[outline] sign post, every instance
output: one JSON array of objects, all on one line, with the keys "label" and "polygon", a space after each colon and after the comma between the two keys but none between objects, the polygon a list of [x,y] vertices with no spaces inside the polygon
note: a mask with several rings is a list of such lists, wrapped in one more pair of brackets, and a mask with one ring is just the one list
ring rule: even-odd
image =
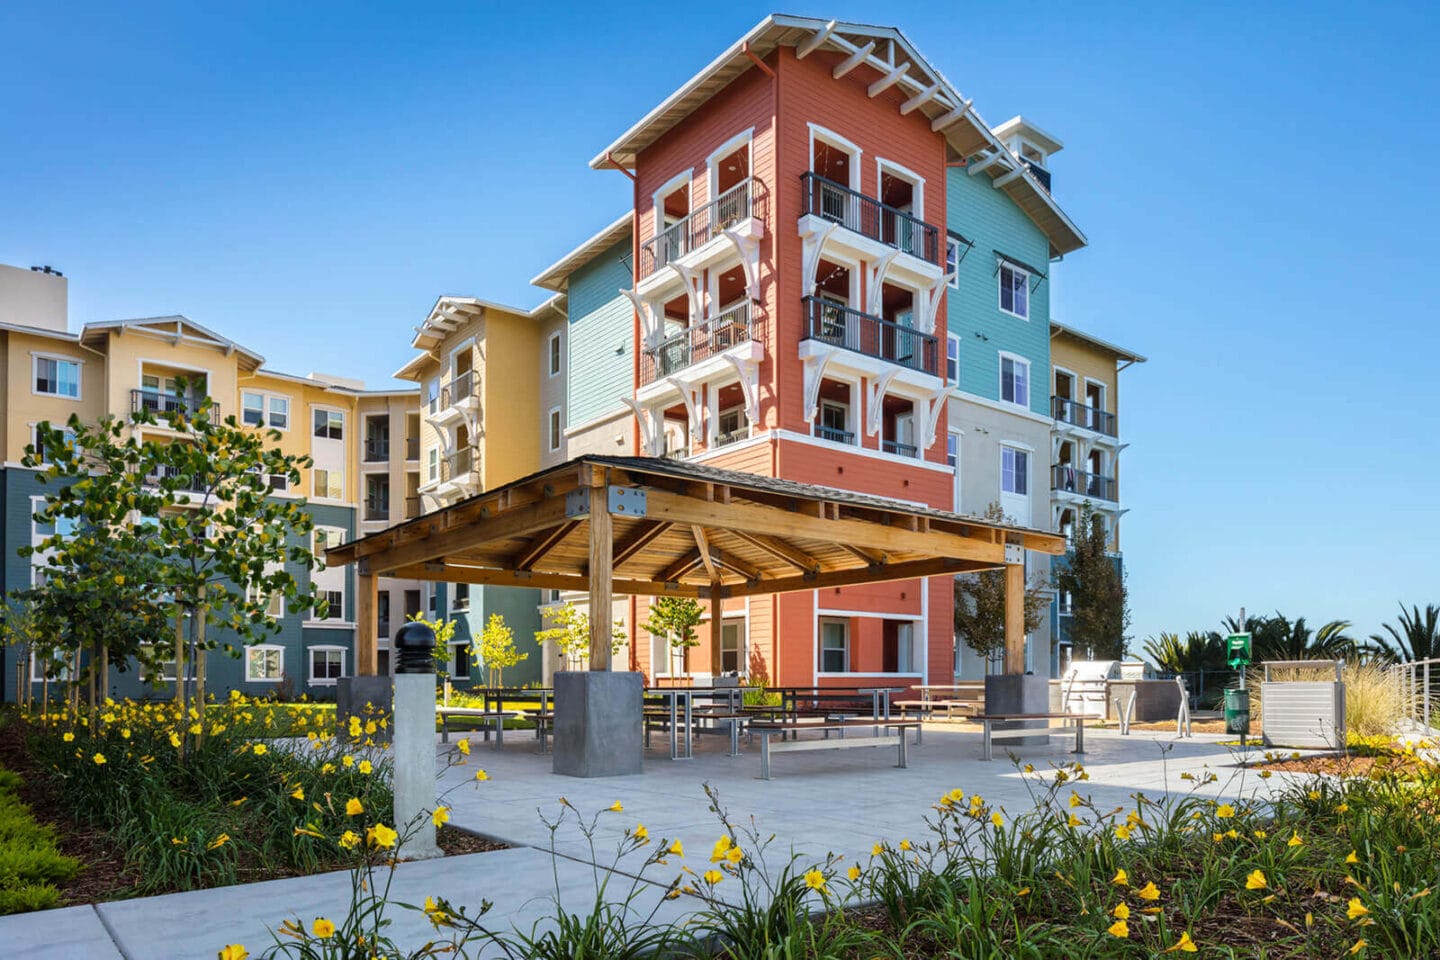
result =
[{"label": "sign post", "polygon": [[1249,725],[1249,706],[1246,688],[1246,668],[1252,661],[1252,634],[1242,630],[1246,624],[1244,608],[1241,608],[1238,624],[1242,631],[1229,635],[1226,639],[1227,663],[1239,672],[1239,690],[1226,690],[1226,722],[1229,732],[1238,733],[1242,752],[1246,747],[1246,737]]}]

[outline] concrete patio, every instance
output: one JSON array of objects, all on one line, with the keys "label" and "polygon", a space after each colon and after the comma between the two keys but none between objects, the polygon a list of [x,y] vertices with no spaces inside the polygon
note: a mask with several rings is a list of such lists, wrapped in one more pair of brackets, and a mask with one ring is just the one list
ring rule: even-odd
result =
[{"label": "concrete patio", "polygon": [[[594,896],[591,871],[569,862],[552,871],[551,837],[539,815],[557,816],[561,796],[587,815],[621,801],[625,811],[600,816],[595,862],[608,863],[624,831],[643,822],[654,840],[680,838],[693,868],[700,868],[721,831],[702,788],[709,782],[739,824],[753,816],[761,834],[776,834],[770,864],[785,861],[791,849],[808,861],[833,853],[864,861],[876,840],[922,839],[931,803],[953,787],[979,794],[1013,816],[1033,806],[1025,776],[998,750],[995,762],[980,762],[980,736],[969,724],[927,724],[922,745],[911,748],[909,769],[896,769],[893,749],[849,750],[778,755],[772,781],[759,780],[758,747],[743,747],[741,757],[727,757],[725,737],[697,739],[694,760],[672,760],[658,736],[639,776],[579,780],[551,774],[551,757],[539,754],[534,738],[516,732],[498,750],[474,733],[468,763],[442,770],[439,784],[456,826],[510,843],[514,849],[405,864],[398,869],[392,898],[416,904],[437,893],[469,906],[492,900],[491,927],[529,929],[552,913],[558,872],[560,903],[569,911],[585,911]],[[255,956],[271,944],[274,927],[287,917],[341,916],[350,898],[349,874],[329,874],[49,911],[0,919],[0,943],[8,960],[79,958],[99,960],[209,960],[223,944],[243,942]],[[1075,786],[1104,810],[1128,803],[1137,790],[1154,799],[1169,790],[1231,799],[1264,795],[1285,781],[1282,774],[1265,781],[1239,768],[1237,753],[1211,734],[1178,741],[1171,733],[1137,732],[1123,739],[1112,731],[1092,730],[1086,734],[1088,780]],[[1014,751],[1041,772],[1072,759],[1070,738],[1055,737],[1049,746]],[[417,947],[434,935],[423,916],[397,908],[391,933],[402,943]],[[588,864],[593,855],[571,820],[554,838],[557,852]],[[661,905],[660,917],[673,923],[695,908],[684,898]],[[647,910],[680,861],[672,860],[641,898]],[[1182,781],[1181,772],[1218,774],[1213,785]],[[456,754],[437,740],[437,758]],[[486,783],[473,780],[477,767],[489,772]]]}]

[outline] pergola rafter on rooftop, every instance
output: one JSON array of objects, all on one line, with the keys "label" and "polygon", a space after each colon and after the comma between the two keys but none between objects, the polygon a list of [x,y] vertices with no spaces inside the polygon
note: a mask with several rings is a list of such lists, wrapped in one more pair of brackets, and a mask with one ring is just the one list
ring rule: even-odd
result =
[{"label": "pergola rafter on rooftop", "polygon": [[[589,592],[592,611],[608,609],[613,595],[686,596],[717,604],[727,598],[921,578],[1000,568],[1007,569],[1007,672],[1023,672],[1024,549],[1059,555],[1064,548],[1061,536],[851,492],[659,458],[586,456],[326,552],[327,564],[358,565],[358,672],[367,676],[376,670],[376,580],[377,576]],[[610,669],[610,647],[606,617],[592,617],[591,669]],[[719,632],[720,616],[710,617],[712,632]]]}]

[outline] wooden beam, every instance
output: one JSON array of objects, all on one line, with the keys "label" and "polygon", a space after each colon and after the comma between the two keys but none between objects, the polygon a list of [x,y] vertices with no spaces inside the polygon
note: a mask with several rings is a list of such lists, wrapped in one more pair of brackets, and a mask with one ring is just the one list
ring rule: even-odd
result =
[{"label": "wooden beam", "polygon": [[964,100],[962,104],[949,112],[931,121],[932,132],[939,132],[964,118],[972,106],[972,100]]},{"label": "wooden beam", "polygon": [[1025,569],[1023,564],[1007,564],[1005,568],[1005,627],[1004,670],[1005,674],[1024,674],[1025,656]]},{"label": "wooden beam", "polygon": [[991,166],[1010,156],[1010,154],[1005,149],[997,149],[990,154],[976,162],[971,164],[967,168],[967,174],[974,176],[986,170]]},{"label": "wooden beam", "polygon": [[763,536],[815,540],[827,543],[848,543],[889,553],[911,553],[928,556],[982,561],[995,568],[1004,563],[1004,545],[945,531],[918,532],[856,519],[825,519],[758,504],[737,502],[718,504],[695,501],[679,495],[652,490],[647,493],[647,517],[679,523],[706,526],[725,531],[742,531]]},{"label": "wooden beam", "polygon": [[765,578],[765,572],[758,567],[729,552],[715,548],[712,554],[712,562],[737,573],[749,581],[757,581]]},{"label": "wooden beam", "polygon": [[702,563],[702,554],[697,550],[686,555],[655,575],[654,580],[661,583],[676,582],[682,577],[699,567]]},{"label": "wooden beam", "polygon": [[528,536],[554,527],[568,520],[564,498],[555,498],[523,506],[491,517],[477,519],[465,524],[457,524],[412,542],[397,545],[370,555],[372,570],[378,574],[388,574],[392,569],[464,552],[486,543]]},{"label": "wooden beam", "polygon": [[588,576],[589,586],[590,670],[595,671],[609,671],[611,667],[612,617],[612,583],[613,521],[608,504],[608,487],[597,484],[589,489],[589,559]]},{"label": "wooden beam", "polygon": [[635,526],[623,541],[617,543],[611,566],[617,569],[633,558],[666,532],[672,525],[662,521],[646,521]]},{"label": "wooden beam", "polygon": [[866,92],[870,98],[874,98],[899,81],[910,70],[910,63],[906,62],[901,64],[882,77],[871,83]]},{"label": "wooden beam", "polygon": [[362,676],[373,676],[377,675],[378,601],[377,577],[366,573],[357,573],[356,634],[356,674]]},{"label": "wooden beam", "polygon": [[521,551],[509,561],[509,565],[518,571],[526,571],[532,569],[534,565],[563,541],[579,524],[580,520],[570,520],[545,532],[528,547]]},{"label": "wooden beam", "polygon": [[832,77],[838,80],[866,61],[875,48],[875,41],[870,41],[860,47],[832,70]]},{"label": "wooden beam", "polygon": [[943,85],[942,81],[936,83],[907,99],[900,107],[901,115],[907,115],[927,103],[939,93]]},{"label": "wooden beam", "polygon": [[757,583],[722,587],[723,594],[726,598],[770,594],[923,578],[992,569],[999,565],[979,561],[944,558],[889,564],[876,568],[867,567],[841,571],[828,571],[816,574],[769,580]]},{"label": "wooden beam", "polygon": [[723,600],[720,594],[720,583],[713,583],[710,604],[709,636],[710,644],[710,660],[712,676],[718,676],[721,671],[721,635],[723,615]]},{"label": "wooden beam", "polygon": [[813,35],[796,46],[796,59],[803,59],[816,50],[830,37],[837,25],[837,21],[832,19]]},{"label": "wooden beam", "polygon": [[778,539],[730,529],[729,534],[745,542],[794,567],[803,573],[818,572],[822,566],[817,559],[792,545]]},{"label": "wooden beam", "polygon": [[713,582],[718,582],[722,579],[714,564],[704,528],[699,525],[692,525],[691,529],[699,554],[701,562],[705,569],[709,579]]},{"label": "wooden beam", "polygon": [[1007,185],[1011,182],[1022,177],[1025,170],[1024,164],[1016,160],[1016,168],[992,181],[992,187],[999,189]]},{"label": "wooden beam", "polygon": [[[431,562],[398,569],[393,575],[398,578],[532,589],[553,589],[583,592],[588,591],[588,579],[584,575],[546,572],[521,572],[438,562]],[[612,579],[612,593],[626,596],[649,596],[670,595],[702,598],[709,595],[709,587],[690,584],[665,583],[653,580],[627,579]]]},{"label": "wooden beam", "polygon": [[883,553],[867,549],[848,543],[838,544],[848,552],[864,561],[870,566],[879,566],[888,562],[888,558]]}]

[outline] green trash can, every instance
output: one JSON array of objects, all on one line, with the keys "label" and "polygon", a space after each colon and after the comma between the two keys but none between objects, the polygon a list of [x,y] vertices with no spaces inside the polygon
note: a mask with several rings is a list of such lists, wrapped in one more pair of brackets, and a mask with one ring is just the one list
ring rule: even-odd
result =
[{"label": "green trash can", "polygon": [[1238,735],[1248,734],[1250,730],[1250,714],[1249,691],[1238,688],[1227,688],[1224,692],[1224,719],[1227,733]]}]

